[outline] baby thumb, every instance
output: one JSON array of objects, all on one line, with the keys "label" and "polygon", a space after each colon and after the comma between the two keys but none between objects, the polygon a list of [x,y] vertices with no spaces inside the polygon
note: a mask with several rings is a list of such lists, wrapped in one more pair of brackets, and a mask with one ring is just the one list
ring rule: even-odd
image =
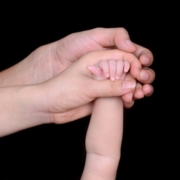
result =
[{"label": "baby thumb", "polygon": [[96,97],[93,98],[102,97],[106,97],[117,96],[121,96],[130,92],[134,90],[136,86],[136,81],[134,80],[127,80],[119,81],[121,80],[111,81],[110,80],[100,81],[94,80],[94,82],[92,88],[92,95]]}]

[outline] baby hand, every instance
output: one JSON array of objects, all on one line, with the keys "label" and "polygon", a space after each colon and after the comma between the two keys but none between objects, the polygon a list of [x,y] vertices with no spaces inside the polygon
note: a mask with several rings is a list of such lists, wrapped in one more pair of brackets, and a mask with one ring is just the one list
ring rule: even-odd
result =
[{"label": "baby hand", "polygon": [[91,65],[87,66],[87,69],[93,74],[93,78],[97,80],[103,80],[110,79],[112,81],[119,80],[123,80],[125,77],[127,72],[129,71],[130,67],[130,63],[128,61],[118,60],[103,60],[94,65]]}]

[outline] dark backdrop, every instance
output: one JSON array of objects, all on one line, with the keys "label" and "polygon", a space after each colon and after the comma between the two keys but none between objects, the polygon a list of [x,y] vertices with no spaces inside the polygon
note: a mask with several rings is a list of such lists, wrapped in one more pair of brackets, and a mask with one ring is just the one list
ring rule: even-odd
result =
[{"label": "dark backdrop", "polygon": [[[153,85],[155,89],[153,96],[137,101],[134,107],[125,111],[124,126],[124,136],[122,148],[122,155],[116,179],[146,179],[154,177],[160,178],[170,176],[172,180],[179,168],[177,158],[179,153],[178,148],[178,125],[177,121],[179,117],[175,115],[176,109],[178,102],[178,80],[175,69],[179,58],[178,46],[179,42],[176,30],[178,23],[177,15],[178,11],[170,4],[153,4],[146,2],[133,3],[117,1],[113,2],[104,3],[100,6],[87,2],[83,4],[73,4],[69,3],[62,5],[50,3],[39,6],[30,4],[10,4],[2,5],[1,18],[1,61],[0,70],[7,68],[20,61],[39,46],[55,41],[71,33],[99,27],[123,27],[127,29],[132,40],[137,43],[150,49],[153,53],[155,58],[152,67],[156,72],[157,75]],[[45,125],[29,129],[1,138],[0,139],[0,179],[26,179],[34,177],[49,177],[49,179],[60,179],[75,180],[80,178],[83,169],[85,157],[84,140],[90,116],[78,121],[63,125]],[[177,79],[174,84],[175,77]]]}]

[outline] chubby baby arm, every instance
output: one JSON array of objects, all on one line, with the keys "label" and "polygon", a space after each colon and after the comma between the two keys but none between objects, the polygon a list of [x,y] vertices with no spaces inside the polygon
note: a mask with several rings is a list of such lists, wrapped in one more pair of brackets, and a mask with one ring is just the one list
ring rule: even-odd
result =
[{"label": "chubby baby arm", "polygon": [[94,179],[103,180],[115,180],[116,176],[116,173],[118,166],[120,158],[120,149],[122,140],[123,124],[123,106],[121,98],[117,97],[113,97],[107,98],[99,98],[95,101],[93,111],[90,122],[86,137],[86,149],[87,153],[85,166],[82,177],[82,180],[90,180]]},{"label": "chubby baby arm", "polygon": [[[120,158],[120,149],[122,140],[123,126],[123,105],[121,97],[105,97],[103,98],[97,98],[95,101],[92,115],[87,133],[86,140],[86,147],[87,153],[86,162],[82,177],[82,180],[90,180],[94,179],[105,180],[116,180],[116,174]],[[98,80],[105,80],[109,78],[112,81],[119,80],[123,80],[126,74],[129,70],[130,66],[128,62],[119,60],[118,61],[111,60],[107,61],[101,61],[93,66],[88,66],[87,69],[89,69],[93,75],[94,78]]]}]

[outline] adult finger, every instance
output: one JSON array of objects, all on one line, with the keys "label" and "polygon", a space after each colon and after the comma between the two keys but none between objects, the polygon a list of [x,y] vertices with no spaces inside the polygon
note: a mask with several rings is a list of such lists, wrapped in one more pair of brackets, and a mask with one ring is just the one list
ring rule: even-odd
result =
[{"label": "adult finger", "polygon": [[103,81],[99,81],[93,80],[93,81],[89,90],[89,94],[92,99],[94,99],[98,97],[106,97],[117,96],[121,96],[130,92],[134,90],[136,85],[136,84],[135,80],[127,81],[122,81],[118,80],[111,82],[113,81],[107,80]]},{"label": "adult finger", "polygon": [[132,107],[134,105],[135,101],[133,99],[130,103],[123,101],[123,103],[124,107],[128,109]]},{"label": "adult finger", "polygon": [[148,49],[141,46],[137,44],[135,44],[136,46],[136,51],[134,53],[136,56],[140,61],[142,65],[147,67],[151,65],[153,62],[153,56],[152,52]]},{"label": "adult finger", "polygon": [[148,68],[142,68],[142,69],[139,74],[137,78],[137,80],[144,84],[149,84],[153,82],[155,78],[155,73],[152,69]]},{"label": "adult finger", "polygon": [[116,47],[121,50],[128,52],[134,52],[136,49],[136,45],[131,41],[128,33],[126,29],[124,28],[96,28],[92,30],[92,33],[90,30],[89,34],[91,35],[91,38],[103,47],[108,47],[106,48],[112,47]]},{"label": "adult finger", "polygon": [[143,84],[143,91],[145,96],[147,96],[147,97],[152,95],[154,91],[154,90],[153,86],[149,84],[145,84],[144,86]]}]

